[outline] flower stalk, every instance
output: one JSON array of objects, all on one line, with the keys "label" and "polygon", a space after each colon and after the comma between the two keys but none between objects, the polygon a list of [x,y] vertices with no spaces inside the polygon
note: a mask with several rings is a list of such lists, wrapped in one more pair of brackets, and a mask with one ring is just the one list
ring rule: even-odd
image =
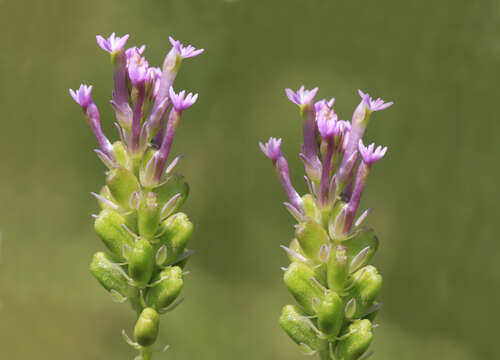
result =
[{"label": "flower stalk", "polygon": [[286,88],[287,98],[298,106],[303,119],[302,124],[304,140],[300,157],[304,164],[309,193],[301,197],[292,185],[286,160],[280,149],[282,139],[270,138],[266,144],[259,144],[265,155],[270,158],[288,197],[285,206],[297,221],[294,238],[287,247],[282,245],[291,263],[284,271],[284,283],[299,305],[285,305],[279,322],[284,330],[306,355],[317,354],[321,360],[358,360],[365,354],[372,341],[375,316],[381,306],[378,300],[382,279],[375,268],[369,264],[378,247],[379,242],[372,229],[362,224],[371,209],[364,211],[355,222],[355,218],[372,165],[385,155],[387,148],[372,144],[365,146],[362,139],[372,112],[385,109],[392,105],[380,99],[373,100],[369,95],[359,91],[361,101],[355,110],[351,122],[339,119],[333,108],[334,99],[314,101],[318,88],[309,91],[303,86],[296,92]]},{"label": "flower stalk", "polygon": [[[189,192],[189,187],[181,175],[172,173],[181,156],[175,157],[167,167],[167,162],[175,134],[180,124],[182,112],[194,104],[198,98],[197,94],[174,93],[173,84],[183,59],[199,55],[204,49],[196,49],[190,45],[186,47],[170,37],[172,48],[167,55],[162,69],[150,67],[144,55],[145,46],[124,49],[129,36],[118,37],[113,33],[107,39],[101,36],[96,37],[98,45],[110,54],[113,69],[114,87],[111,104],[115,112],[120,140],[112,144],[102,131],[98,109],[91,96],[92,86],[83,85],[77,90],[70,90],[71,96],[81,107],[99,146],[96,153],[108,169],[105,184],[99,193],[92,193],[98,199],[101,210],[95,217],[94,229],[106,248],[106,252],[96,252],[90,265],[91,273],[116,301],[121,303],[128,302],[137,315],[132,339],[123,330],[123,335],[127,343],[139,352],[137,360],[150,360],[158,348],[160,316],[176,307],[180,302],[178,298],[183,286],[184,268],[192,252],[186,247],[193,231],[193,225],[185,214],[179,211]],[[170,114],[165,126],[165,117],[170,108]]]}]

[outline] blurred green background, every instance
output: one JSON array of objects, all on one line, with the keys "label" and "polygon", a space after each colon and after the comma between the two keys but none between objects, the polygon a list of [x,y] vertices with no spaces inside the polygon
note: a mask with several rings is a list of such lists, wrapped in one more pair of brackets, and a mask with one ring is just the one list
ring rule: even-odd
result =
[{"label": "blurred green background", "polygon": [[256,144],[270,136],[282,136],[296,187],[305,192],[298,152],[301,136],[298,109],[285,98],[283,87],[320,86],[319,97],[336,97],[336,111],[347,120],[358,102],[357,88],[396,103],[391,109],[374,115],[366,138],[389,147],[388,156],[374,168],[361,205],[376,207],[368,222],[375,227],[382,242],[375,263],[384,276],[383,307],[376,332],[373,359],[498,359],[497,341],[500,297],[499,240],[497,234],[500,123],[496,118],[498,71],[500,56],[500,2],[487,0],[464,3],[449,0],[397,1],[342,1],[160,0],[128,1],[1,0],[0,27],[2,40],[0,93],[3,114],[0,135],[2,175],[0,182],[0,229],[2,236],[0,274],[0,358],[12,360],[37,359],[133,359],[133,351],[121,340],[120,329],[132,330],[134,314],[126,305],[117,305],[87,272],[92,253],[103,248],[93,231],[90,214],[97,211],[96,201],[88,194],[102,185],[104,168],[92,151],[95,141],[80,111],[67,92],[82,82],[92,83],[107,134],[116,139],[109,99],[113,82],[108,55],[95,44],[95,34],[131,33],[130,45],[146,43],[149,64],[160,65],[169,48],[168,35],[207,50],[202,56],[184,61],[176,86],[201,93],[199,101],[184,117],[172,151],[186,155],[179,168],[191,183],[192,194],[185,209],[197,227],[191,245],[197,252],[188,266],[192,273],[186,282],[184,304],[163,319],[160,341],[171,344],[171,349],[157,359],[304,359],[299,350],[279,327],[278,319],[282,305],[293,302],[282,283],[280,267],[288,262],[279,247],[293,236],[292,219],[281,205],[285,198],[270,164]]}]

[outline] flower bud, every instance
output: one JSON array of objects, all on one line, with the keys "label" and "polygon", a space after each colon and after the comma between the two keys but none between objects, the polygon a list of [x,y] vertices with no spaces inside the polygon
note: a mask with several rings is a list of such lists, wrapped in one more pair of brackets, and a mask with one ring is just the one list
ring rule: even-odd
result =
[{"label": "flower bud", "polygon": [[104,288],[108,291],[114,290],[124,297],[127,297],[128,293],[128,283],[124,273],[120,266],[114,263],[111,256],[103,252],[96,252],[93,257],[89,269],[92,274]]},{"label": "flower bud", "polygon": [[299,262],[292,262],[284,274],[284,280],[285,284],[298,303],[303,307],[308,314],[314,314],[315,312],[313,308],[313,298],[320,300],[322,300],[324,296],[323,292],[319,287],[312,279],[315,275],[314,271],[304,264]]},{"label": "flower bud", "polygon": [[379,241],[377,237],[372,229],[363,229],[356,233],[351,237],[342,242],[342,244],[347,250],[347,256],[350,262],[359,254],[366,248],[369,247],[363,254],[354,271],[365,266],[369,263],[379,246]]},{"label": "flower bud", "polygon": [[369,265],[359,270],[352,275],[354,281],[352,287],[349,291],[349,294],[356,299],[357,308],[356,309],[355,317],[362,317],[373,304],[380,292],[382,284],[382,277],[373,266]]},{"label": "flower bud", "polygon": [[159,311],[161,311],[171,304],[179,295],[183,287],[182,269],[176,265],[165,269],[152,280],[157,281],[163,278],[158,284],[150,288],[147,294],[147,303]]},{"label": "flower bud", "polygon": [[311,259],[317,261],[319,253],[321,246],[328,243],[328,235],[321,225],[315,221],[309,220],[299,224],[296,229],[295,235],[305,255]]},{"label": "flower bud", "polygon": [[282,313],[280,319],[280,324],[283,329],[295,343],[307,345],[311,350],[318,350],[318,338],[313,326],[312,322],[301,309],[293,305],[287,305],[282,309]]},{"label": "flower bud", "polygon": [[155,343],[158,335],[159,327],[159,316],[157,312],[152,308],[145,308],[140,315],[136,323],[134,331],[134,335],[136,340],[138,344],[145,347],[150,346]]},{"label": "flower bud", "polygon": [[98,236],[99,236],[106,246],[119,261],[125,261],[123,254],[123,250],[124,244],[132,248],[134,244],[133,237],[121,226],[126,223],[126,219],[122,215],[115,211],[107,209],[100,212],[94,223],[94,228]]},{"label": "flower bud", "polygon": [[159,231],[161,234],[159,241],[160,245],[166,245],[167,249],[167,255],[166,264],[172,264],[181,255],[191,236],[193,231],[193,225],[189,220],[186,214],[182,213],[178,213],[166,219],[161,223]]},{"label": "flower bud", "polygon": [[159,205],[157,201],[157,196],[154,192],[150,192],[142,196],[138,211],[138,224],[139,232],[141,236],[147,239],[153,239],[155,235],[159,225],[160,219],[160,209]]},{"label": "flower bud", "polygon": [[122,167],[117,167],[110,170],[108,174],[106,179],[106,183],[113,197],[119,205],[125,208],[129,208],[129,203],[130,197],[132,193],[139,190],[139,184],[136,178],[133,173],[126,169]]},{"label": "flower bud", "polygon": [[318,318],[318,327],[323,333],[327,335],[330,340],[334,340],[339,333],[344,319],[344,305],[338,294],[330,290],[326,295],[320,304],[317,310]]},{"label": "flower bud", "polygon": [[359,359],[368,348],[371,343],[373,338],[373,334],[371,330],[372,325],[369,320],[363,319],[365,320],[356,320],[347,328],[346,333],[347,334],[351,332],[352,334],[337,343],[337,358],[345,360],[354,360]]},{"label": "flower bud", "polygon": [[171,213],[175,213],[182,205],[188,196],[189,192],[189,185],[184,181],[184,177],[180,175],[176,174],[168,177],[167,181],[162,185],[153,189],[153,190],[158,196],[158,202],[161,204],[165,204],[169,200],[176,194],[181,194],[181,195],[177,202],[175,207]]},{"label": "flower bud", "polygon": [[128,160],[128,155],[124,146],[122,142],[121,141],[117,141],[113,143],[113,151],[114,157],[119,164],[124,167],[127,167],[129,161]]},{"label": "flower bud", "polygon": [[155,263],[155,254],[153,249],[150,243],[146,239],[140,238],[135,243],[128,258],[129,263],[128,268],[129,276],[136,282],[139,287],[144,287],[148,284],[153,272]]},{"label": "flower bud", "polygon": [[344,288],[347,277],[349,273],[349,264],[347,256],[347,251],[345,247],[341,245],[336,245],[330,252],[328,260],[328,266],[327,273],[328,285],[330,289],[336,292],[341,292]]}]

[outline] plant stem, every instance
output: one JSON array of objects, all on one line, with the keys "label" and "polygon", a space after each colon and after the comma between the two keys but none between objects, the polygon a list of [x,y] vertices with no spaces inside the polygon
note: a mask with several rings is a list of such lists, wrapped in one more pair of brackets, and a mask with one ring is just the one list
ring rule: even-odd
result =
[{"label": "plant stem", "polygon": [[319,339],[319,344],[318,355],[319,353],[320,360],[332,360],[330,356],[329,342],[325,339]]}]

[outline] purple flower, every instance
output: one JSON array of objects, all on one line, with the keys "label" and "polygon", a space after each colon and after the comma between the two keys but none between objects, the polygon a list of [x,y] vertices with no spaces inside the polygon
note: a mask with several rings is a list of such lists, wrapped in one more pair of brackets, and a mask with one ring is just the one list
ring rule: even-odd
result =
[{"label": "purple flower", "polygon": [[116,37],[114,32],[113,32],[110,37],[106,39],[99,35],[96,36],[96,39],[99,46],[104,50],[111,53],[121,50],[123,48],[129,37],[128,33],[122,37]]},{"label": "purple flower", "polygon": [[381,159],[385,154],[387,150],[387,147],[377,146],[379,147],[375,148],[375,144],[373,143],[366,147],[364,145],[361,139],[359,141],[359,152],[361,155],[364,163],[370,166],[375,162]]},{"label": "purple flower", "polygon": [[298,212],[302,214],[302,200],[300,196],[295,189],[291,183],[290,177],[290,173],[287,161],[280,149],[281,139],[277,139],[271,137],[265,145],[260,142],[259,145],[261,149],[264,153],[272,162],[276,170],[281,183],[288,197],[290,203]]},{"label": "purple flower", "polygon": [[275,163],[281,154],[280,146],[283,139],[279,139],[271,137],[272,138],[269,138],[268,142],[264,144],[261,142],[259,142],[259,146],[265,155],[272,160],[273,163]]},{"label": "purple flower", "polygon": [[187,96],[185,96],[185,90],[183,90],[179,93],[177,95],[174,91],[173,87],[170,87],[169,92],[170,98],[174,107],[176,111],[181,112],[193,105],[196,101],[198,97],[198,94],[194,94],[190,93],[189,92]]},{"label": "purple flower", "polygon": [[134,86],[138,86],[142,84],[146,81],[146,78],[148,70],[148,63],[146,59],[142,56],[137,48],[131,56],[129,60],[128,73],[131,81]]},{"label": "purple flower", "polygon": [[308,103],[312,102],[317,93],[319,89],[318,87],[315,88],[311,90],[305,90],[305,86],[301,86],[299,90],[296,92],[292,92],[294,91],[286,87],[285,91],[287,96],[290,101],[300,106],[304,105]]},{"label": "purple flower", "polygon": [[127,49],[125,53],[128,62],[130,58],[131,58],[133,54],[138,53],[141,55],[143,54],[146,48],[146,45],[142,45],[142,46],[138,48],[139,47],[134,46],[130,48]]},{"label": "purple flower", "polygon": [[85,111],[88,107],[91,102],[92,104],[91,90],[92,92],[92,85],[89,86],[84,84],[81,84],[79,89],[75,91],[71,89],[69,89],[70,94],[76,103],[78,103],[84,110]]},{"label": "purple flower", "polygon": [[162,73],[161,69],[154,67],[149,67],[147,73],[146,78],[146,82],[152,86],[152,96],[155,97],[157,96],[159,90]]},{"label": "purple flower", "polygon": [[333,139],[334,136],[337,135],[339,130],[338,125],[336,119],[330,119],[325,116],[322,116],[317,119],[317,125],[318,131],[321,137],[326,141]]},{"label": "purple flower", "polygon": [[367,107],[371,112],[376,111],[378,111],[386,109],[392,105],[393,105],[393,102],[389,102],[385,103],[381,98],[374,100],[366,93],[358,89],[358,93],[365,103]]},{"label": "purple flower", "polygon": [[331,99],[327,101],[326,99],[319,100],[319,101],[315,103],[315,110],[317,113],[326,108],[329,109],[331,109],[334,104],[335,100],[335,98],[331,98]]},{"label": "purple flower", "polygon": [[204,52],[204,49],[196,49],[191,45],[185,46],[184,47],[180,41],[173,39],[170,35],[169,38],[170,42],[177,53],[183,58],[187,58],[194,57]]}]

